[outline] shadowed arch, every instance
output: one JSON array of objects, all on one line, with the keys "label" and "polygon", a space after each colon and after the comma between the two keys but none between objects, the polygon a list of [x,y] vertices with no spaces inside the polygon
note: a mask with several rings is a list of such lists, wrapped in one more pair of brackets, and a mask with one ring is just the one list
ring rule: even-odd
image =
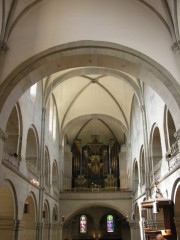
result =
[{"label": "shadowed arch", "polygon": [[65,222],[66,221],[67,221],[80,212],[88,208],[93,207],[103,207],[107,208],[112,209],[117,212],[121,215],[126,218],[127,214],[124,210],[125,209],[118,209],[116,206],[104,203],[99,203],[95,205],[94,203],[86,203],[88,204],[84,204],[79,208],[78,206],[78,209],[72,211],[70,215],[66,216]]}]

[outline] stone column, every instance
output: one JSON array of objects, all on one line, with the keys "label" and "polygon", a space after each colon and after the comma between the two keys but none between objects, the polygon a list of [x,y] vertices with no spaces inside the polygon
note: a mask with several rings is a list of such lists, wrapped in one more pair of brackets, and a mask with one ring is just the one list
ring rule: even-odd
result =
[{"label": "stone column", "polygon": [[15,220],[14,225],[14,240],[20,240],[21,233],[24,229],[24,221],[20,220]]},{"label": "stone column", "polygon": [[72,187],[72,156],[71,149],[69,145],[66,145],[65,149],[64,164],[64,187],[62,188],[67,189],[71,189]]},{"label": "stone column", "polygon": [[1,217],[0,220],[0,239],[2,240],[6,239],[7,240],[17,240],[19,236],[18,231],[22,229],[22,226],[20,221],[19,220],[15,220],[7,217]]},{"label": "stone column", "polygon": [[44,152],[45,132],[45,122],[46,108],[42,108],[42,112],[41,129],[41,133],[40,150],[40,157],[39,155],[40,162],[40,166],[39,164],[40,169],[39,188],[39,197],[37,217],[37,221],[36,236],[36,240],[41,240],[42,238],[43,219],[43,215],[42,217],[43,211],[43,206],[44,190]]},{"label": "stone column", "polygon": [[130,225],[131,236],[131,240],[138,240],[142,239],[140,235],[140,227],[139,222],[136,222],[128,224]]},{"label": "stone column", "polygon": [[121,189],[125,189],[129,187],[128,183],[127,168],[126,150],[126,146],[124,144],[121,148],[121,152],[119,154],[119,165],[120,181],[120,187]]},{"label": "stone column", "polygon": [[147,120],[146,116],[145,107],[146,106],[142,105],[141,108],[142,117],[143,127],[144,144],[144,149],[145,165],[145,173],[146,177],[145,175],[146,189],[146,195],[148,199],[150,196],[150,188],[149,190],[150,182],[150,174],[149,161],[150,157],[148,145],[148,137],[147,124]]},{"label": "stone column", "polygon": [[52,223],[50,229],[50,236],[49,240],[60,240],[63,238],[61,237],[60,239],[60,233],[59,235],[60,230],[59,223]]}]

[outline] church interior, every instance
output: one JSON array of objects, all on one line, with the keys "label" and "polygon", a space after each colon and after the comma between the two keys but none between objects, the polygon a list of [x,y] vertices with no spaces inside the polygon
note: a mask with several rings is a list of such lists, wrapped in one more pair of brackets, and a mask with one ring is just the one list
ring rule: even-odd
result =
[{"label": "church interior", "polygon": [[0,240],[152,240],[156,240],[157,234],[162,234],[166,240],[180,240],[180,0],[53,0],[0,0],[0,7],[0,212]]}]

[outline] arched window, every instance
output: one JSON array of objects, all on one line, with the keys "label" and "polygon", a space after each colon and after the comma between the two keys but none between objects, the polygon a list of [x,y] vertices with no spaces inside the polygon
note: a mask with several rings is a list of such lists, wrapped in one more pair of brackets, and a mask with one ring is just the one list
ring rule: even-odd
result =
[{"label": "arched window", "polygon": [[136,159],[134,163],[133,180],[134,180],[133,183],[134,191],[135,193],[138,189],[139,181],[138,166]]},{"label": "arched window", "polygon": [[[153,160],[152,165],[153,165],[152,168],[152,174],[154,174],[154,179],[158,179],[160,176],[160,171],[162,159],[162,152],[161,141],[159,129],[158,127],[155,127],[152,138],[152,162]],[[153,178],[152,180],[154,181]]]},{"label": "arched window", "polygon": [[48,189],[50,185],[50,164],[49,153],[47,147],[45,149],[45,185]]},{"label": "arched window", "polygon": [[52,219],[53,224],[54,223],[58,221],[58,212],[56,204],[53,209],[53,213],[51,214],[53,214]]},{"label": "arched window", "polygon": [[110,233],[114,232],[114,219],[113,215],[107,215],[107,232]]},{"label": "arched window", "polygon": [[53,191],[56,193],[58,193],[59,183],[58,169],[57,162],[54,160],[52,168],[52,183]]},{"label": "arched window", "polygon": [[37,132],[33,126],[30,128],[29,129],[27,135],[26,153],[26,162],[28,170],[31,172],[31,178],[35,178],[34,177],[38,178],[39,165],[38,160],[38,145],[39,147],[38,141]]},{"label": "arched window", "polygon": [[30,92],[30,96],[32,101],[34,101],[36,97],[37,89],[37,83],[35,84],[32,86],[31,85]]},{"label": "arched window", "polygon": [[20,108],[18,102],[14,107],[9,117],[6,128],[6,133],[8,136],[8,137],[5,143],[5,150],[11,155],[17,156],[17,154],[20,158],[21,152],[21,146],[22,128],[22,120]]},{"label": "arched window", "polygon": [[80,218],[80,233],[86,233],[87,231],[87,217],[85,215],[81,215]]},{"label": "arched window", "polygon": [[142,148],[141,155],[141,178],[142,184],[145,184],[145,159],[144,152],[144,148]]},{"label": "arched window", "polygon": [[54,104],[53,111],[53,130],[52,128],[53,132],[53,138],[55,141],[56,137],[56,123],[57,125],[56,121],[57,117],[56,119],[57,115],[56,117],[56,107]]},{"label": "arched window", "polygon": [[171,114],[169,110],[168,109],[167,116],[167,125],[168,129],[169,141],[169,145],[172,146],[176,141],[175,136],[174,138],[174,134],[176,131],[175,125]]},{"label": "arched window", "polygon": [[49,130],[52,134],[53,124],[53,101],[52,97],[50,97],[49,108]]},{"label": "arched window", "polygon": [[56,133],[57,119],[57,115],[56,106],[53,98],[51,97],[50,96],[49,109],[49,131],[52,135],[54,140],[56,139]]}]

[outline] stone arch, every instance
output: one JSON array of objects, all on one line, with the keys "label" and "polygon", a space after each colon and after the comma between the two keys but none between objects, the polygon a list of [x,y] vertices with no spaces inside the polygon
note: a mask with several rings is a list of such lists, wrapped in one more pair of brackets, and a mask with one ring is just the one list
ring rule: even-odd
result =
[{"label": "stone arch", "polygon": [[159,178],[160,178],[161,174],[160,169],[161,171],[162,155],[162,151],[161,140],[160,131],[158,125],[155,123],[154,123],[151,130],[150,139],[150,154],[151,158],[150,167],[151,171],[150,178],[151,183],[152,183]]},{"label": "stone arch", "polygon": [[164,113],[164,126],[165,140],[167,155],[170,154],[169,156],[166,157],[171,157],[170,155],[173,155],[177,153],[178,151],[178,145],[176,139],[174,135],[176,133],[176,129],[174,121],[172,116],[167,106],[165,106]]},{"label": "stone arch", "polygon": [[34,125],[32,125],[28,130],[27,136],[26,153],[26,164],[28,169],[32,176],[30,177],[33,178],[38,179],[39,163],[39,143],[37,131]]},{"label": "stone arch", "polygon": [[58,208],[56,204],[55,204],[53,208],[52,215],[52,222],[57,222],[59,219],[58,212]]},{"label": "stone arch", "polygon": [[59,190],[59,174],[57,162],[58,161],[54,160],[52,168],[52,185],[54,194],[58,194]]},{"label": "stone arch", "polygon": [[[74,211],[66,218],[66,216],[63,216],[64,220],[63,229],[63,238],[70,238],[72,237],[69,226],[70,228],[71,223],[74,219],[77,220],[80,215],[85,213],[87,209],[91,209],[95,208],[96,210],[96,219],[95,219],[92,221],[91,222],[93,223],[95,231],[94,230],[91,234],[95,239],[95,237],[97,238],[98,237],[96,229],[97,231],[99,228],[100,218],[99,213],[97,214],[98,211],[101,207],[107,209],[106,213],[104,214],[108,215],[107,214],[112,212],[120,217],[122,222],[126,225],[126,234],[124,233],[125,236],[122,238],[126,240],[129,239],[130,239],[130,235],[129,226],[127,218],[127,213],[123,213],[122,215],[122,211],[113,206],[109,204],[103,204],[99,203],[98,205],[94,205],[93,203],[89,204],[85,204],[79,208]],[[87,217],[89,216],[88,212],[87,214],[86,213]],[[128,238],[126,238],[127,236],[128,234]],[[92,212],[92,211],[93,210],[89,211]],[[100,233],[99,231],[98,233]]]},{"label": "stone arch", "polygon": [[[5,80],[0,93],[2,101],[0,107],[1,112],[0,123],[3,119],[1,128],[4,129],[4,125],[7,121],[5,111],[13,109],[14,97],[16,101],[30,86],[44,77],[61,70],[75,67],[94,66],[105,68],[112,68],[123,72],[127,72],[133,76],[146,82],[160,95],[172,112],[176,126],[179,126],[179,106],[180,104],[178,99],[179,93],[179,86],[171,74],[167,70],[145,55],[127,47],[117,44],[105,42],[91,41],[78,41],[54,47],[32,57],[15,69]],[[167,89],[170,84],[172,88]],[[32,67],[28,68],[30,64]]]},{"label": "stone arch", "polygon": [[59,221],[59,217],[58,208],[56,204],[55,204],[53,208],[52,215],[52,220],[51,222],[52,224],[51,231],[52,229],[51,234],[51,239],[57,240],[58,239],[58,235]]},{"label": "stone arch", "polygon": [[[111,116],[104,114],[88,114],[90,115],[86,115],[80,116],[75,118],[66,125],[63,130],[61,134],[61,139],[60,143],[62,144],[62,142],[65,136],[67,131],[71,125],[75,124],[81,120],[83,119],[87,119],[87,122],[91,116],[92,119],[93,118],[101,119],[105,118],[110,119],[117,123],[121,129],[122,129],[125,134],[127,140],[129,143],[129,135],[128,130],[124,124],[120,121],[119,120],[114,118]],[[117,139],[119,139],[116,136],[114,137]]]},{"label": "stone arch", "polygon": [[44,201],[43,210],[43,227],[42,232],[43,230],[42,237],[43,239],[47,240],[49,239],[50,231],[50,227],[49,229],[50,223],[50,209],[48,200],[47,199]]},{"label": "stone arch", "polygon": [[16,221],[18,218],[18,211],[17,198],[14,186],[13,185],[10,180],[4,180],[0,186],[0,218],[2,221],[2,226],[4,226],[0,228],[0,236],[5,239],[9,240],[13,239],[13,237],[15,233],[16,225]]},{"label": "stone arch", "polygon": [[33,240],[35,240],[36,235],[36,231],[37,213],[37,206],[36,199],[33,192],[30,192],[28,197],[26,199],[24,203],[24,211],[23,216],[22,218],[24,222],[24,226],[23,230],[20,235],[22,239]]},{"label": "stone arch", "polygon": [[180,236],[180,178],[177,178],[174,184],[173,185],[171,196],[171,198],[174,204],[174,219],[177,235],[179,240]]},{"label": "stone arch", "polygon": [[138,163],[136,159],[134,159],[133,168],[133,190],[136,194],[137,193],[139,184],[139,168]]},{"label": "stone arch", "polygon": [[63,216],[65,217],[65,221],[68,221],[72,216],[76,215],[79,211],[83,211],[85,209],[89,207],[98,206],[100,206],[108,208],[113,209],[118,212],[125,218],[127,217],[127,212],[123,211],[126,209],[120,209],[113,205],[105,203],[98,203],[98,205],[94,205],[94,203],[88,203],[81,205],[82,206],[77,208],[77,209],[72,210],[71,214],[67,215],[69,216]]}]

